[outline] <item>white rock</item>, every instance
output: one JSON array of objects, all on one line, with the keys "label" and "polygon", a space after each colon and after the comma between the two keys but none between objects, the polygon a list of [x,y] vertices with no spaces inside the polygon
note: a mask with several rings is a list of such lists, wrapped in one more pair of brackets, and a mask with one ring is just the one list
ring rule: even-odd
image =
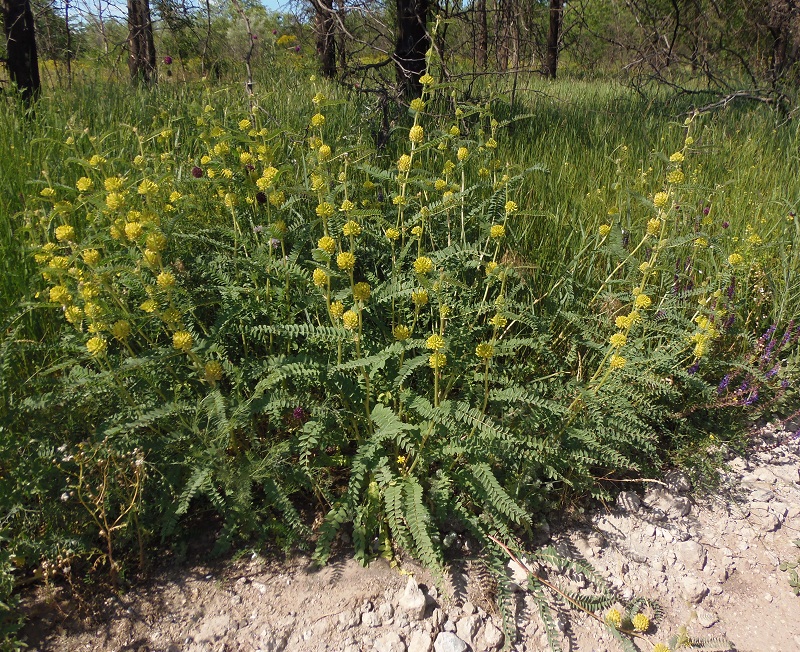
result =
[{"label": "white rock", "polygon": [[704,547],[695,541],[690,540],[676,544],[675,549],[678,559],[685,564],[687,568],[692,568],[698,570],[702,570],[706,562],[706,551]]},{"label": "white rock", "polygon": [[705,628],[709,628],[713,626],[718,621],[718,617],[712,612],[701,607],[696,611],[699,624]]},{"label": "white rock", "polygon": [[396,632],[390,632],[385,634],[374,642],[373,649],[377,652],[406,652],[406,645]]},{"label": "white rock", "polygon": [[689,492],[692,486],[689,478],[687,474],[678,470],[673,470],[666,475],[665,480],[669,491],[675,494],[684,494]]},{"label": "white rock", "polygon": [[407,614],[409,620],[421,620],[425,617],[426,602],[426,598],[424,594],[413,577],[409,577],[407,584],[403,592],[398,599],[398,610]]},{"label": "white rock", "polygon": [[475,614],[477,610],[474,604],[470,601],[466,601],[462,607],[462,611],[465,615],[469,616]]},{"label": "white rock", "polygon": [[695,577],[687,576],[682,579],[681,582],[683,590],[683,594],[687,601],[694,604],[701,603],[707,592],[707,588],[705,584]]},{"label": "white rock", "polygon": [[373,628],[382,626],[381,619],[380,615],[376,612],[366,612],[362,614],[361,622],[364,626]]},{"label": "white rock", "polygon": [[767,503],[773,500],[774,496],[773,492],[765,489],[756,489],[750,493],[750,501],[752,502]]},{"label": "white rock", "polygon": [[504,634],[499,628],[495,626],[493,622],[488,620],[479,637],[479,644],[478,649],[482,651],[490,652],[499,648],[503,645],[504,639]]},{"label": "white rock", "polygon": [[472,647],[474,647],[474,639],[479,627],[480,627],[481,621],[480,617],[476,615],[471,615],[460,619],[456,624],[456,635]]},{"label": "white rock", "polygon": [[437,637],[434,644],[434,648],[435,652],[465,652],[469,649],[467,643],[454,634],[447,632],[440,632]]},{"label": "white rock", "polygon": [[430,634],[424,631],[417,630],[411,634],[408,645],[408,652],[431,652],[432,648],[432,640]]},{"label": "white rock", "polygon": [[641,500],[635,492],[629,491],[622,491],[617,497],[616,503],[619,508],[625,512],[632,513],[638,512],[641,505]]},{"label": "white rock", "polygon": [[394,614],[394,610],[392,604],[388,602],[383,602],[378,608],[377,612],[381,618],[384,623],[391,624],[390,622]]}]

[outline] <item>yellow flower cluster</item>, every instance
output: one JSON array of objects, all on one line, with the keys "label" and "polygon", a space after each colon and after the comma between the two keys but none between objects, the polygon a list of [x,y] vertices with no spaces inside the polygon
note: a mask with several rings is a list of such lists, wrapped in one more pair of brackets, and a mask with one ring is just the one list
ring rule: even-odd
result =
[{"label": "yellow flower cluster", "polygon": [[412,161],[411,156],[407,154],[403,154],[398,160],[397,165],[399,171],[405,173],[410,171]]},{"label": "yellow flower cluster", "polygon": [[390,241],[394,241],[400,238],[400,233],[398,229],[391,227],[386,230],[385,235]]},{"label": "yellow flower cluster", "polygon": [[642,632],[646,632],[650,626],[650,620],[646,615],[641,613],[637,613],[632,619],[632,624],[635,630]]},{"label": "yellow flower cluster", "polygon": [[350,252],[341,252],[337,257],[337,265],[341,270],[348,271],[353,270],[354,266],[355,268],[356,259],[355,255]]},{"label": "yellow flower cluster", "polygon": [[605,622],[610,625],[618,629],[621,627],[622,619],[622,615],[620,611],[615,608],[610,608],[606,613],[605,618]]},{"label": "yellow flower cluster", "polygon": [[484,342],[477,345],[475,351],[477,357],[487,360],[493,357],[494,352],[494,348],[492,344],[487,342]]},{"label": "yellow flower cluster", "polygon": [[667,204],[669,200],[669,194],[663,191],[655,193],[653,200],[653,204],[658,208],[664,208]]},{"label": "yellow flower cluster", "polygon": [[654,218],[648,221],[646,231],[648,236],[655,236],[659,234],[661,229],[661,220]]},{"label": "yellow flower cluster", "polygon": [[212,360],[206,363],[204,367],[204,373],[207,381],[219,381],[222,379],[224,370],[220,362]]},{"label": "yellow flower cluster", "polygon": [[415,305],[420,306],[426,305],[429,299],[427,291],[424,289],[420,289],[412,291],[412,301]]},{"label": "yellow flower cluster", "polygon": [[193,345],[193,337],[189,332],[182,330],[174,332],[173,337],[173,347],[180,351],[186,352],[190,351]]},{"label": "yellow flower cluster", "polygon": [[409,133],[409,140],[413,143],[418,144],[423,142],[424,136],[424,131],[422,126],[418,125],[411,126]]},{"label": "yellow flower cluster", "polygon": [[425,345],[427,349],[435,351],[439,351],[445,348],[446,343],[443,337],[437,334],[433,334],[426,339]]},{"label": "yellow flower cluster", "polygon": [[356,221],[350,220],[345,223],[342,230],[344,235],[348,237],[355,237],[361,234],[362,228]]},{"label": "yellow flower cluster", "polygon": [[339,301],[331,302],[330,308],[330,312],[333,319],[337,319],[341,318],[344,313],[344,307],[343,303]]},{"label": "yellow flower cluster", "polygon": [[634,305],[636,309],[646,309],[650,307],[652,303],[652,301],[649,296],[640,293],[636,297],[634,301]]},{"label": "yellow flower cluster", "polygon": [[326,272],[320,268],[316,268],[313,272],[312,276],[314,285],[318,287],[323,287],[327,285],[328,280],[328,276]]},{"label": "yellow flower cluster", "polygon": [[336,242],[332,237],[328,236],[323,236],[318,242],[318,248],[326,252],[327,254],[331,255],[334,253],[336,246]]},{"label": "yellow flower cluster", "polygon": [[369,300],[371,293],[371,289],[368,283],[364,282],[359,282],[354,285],[353,289],[353,293],[354,299],[358,301],[365,302]]},{"label": "yellow flower cluster", "polygon": [[393,329],[393,334],[396,340],[401,341],[405,341],[411,336],[411,332],[408,326],[402,325],[398,325]]},{"label": "yellow flower cluster", "polygon": [[490,234],[491,238],[496,239],[500,239],[505,237],[505,229],[504,225],[500,224],[493,224],[490,229]]},{"label": "yellow flower cluster", "polygon": [[627,342],[627,336],[622,332],[618,332],[613,334],[610,338],[609,342],[613,348],[620,348],[625,346]]},{"label": "yellow flower cluster", "polygon": [[437,370],[441,369],[446,365],[447,359],[445,354],[438,352],[434,352],[429,358],[429,365],[432,369]]},{"label": "yellow flower cluster", "polygon": [[353,330],[358,327],[359,321],[358,314],[352,310],[348,310],[343,314],[342,318],[344,327],[349,330]]},{"label": "yellow flower cluster", "polygon": [[612,229],[611,225],[607,224],[604,224],[600,226],[598,230],[600,237],[604,238],[607,237],[610,233]]},{"label": "yellow flower cluster", "polygon": [[421,256],[415,260],[413,265],[415,273],[422,275],[429,273],[433,270],[434,266],[432,261],[429,257]]}]

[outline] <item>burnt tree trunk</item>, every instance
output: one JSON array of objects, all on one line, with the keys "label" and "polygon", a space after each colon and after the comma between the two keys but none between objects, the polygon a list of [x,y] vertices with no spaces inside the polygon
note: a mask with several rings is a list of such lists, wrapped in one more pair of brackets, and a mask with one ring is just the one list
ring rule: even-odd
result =
[{"label": "burnt tree trunk", "polygon": [[545,73],[549,79],[556,79],[559,50],[559,44],[561,33],[561,27],[563,12],[563,0],[550,0],[549,17],[549,26],[547,40],[547,56],[545,69]]},{"label": "burnt tree trunk", "polygon": [[0,0],[0,6],[2,10],[7,47],[7,64],[11,80],[17,85],[26,100],[30,100],[38,94],[41,86],[38,65],[38,58],[35,37],[34,21],[29,0]]},{"label": "burnt tree trunk", "polygon": [[333,8],[333,0],[314,0],[316,49],[320,62],[322,74],[326,77],[333,78],[336,74],[336,55],[335,24]]},{"label": "burnt tree trunk", "polygon": [[138,83],[149,84],[155,82],[156,60],[149,0],[127,0],[128,14],[128,60],[130,76],[133,82]]},{"label": "burnt tree trunk", "polygon": [[419,78],[425,73],[426,63],[426,53],[430,46],[430,40],[426,27],[429,9],[428,0],[396,0],[398,33],[394,56],[398,82],[401,86],[406,97],[418,97],[423,89]]},{"label": "burnt tree trunk", "polygon": [[478,30],[476,48],[476,58],[477,66],[481,71],[485,71],[488,60],[488,26],[486,0],[477,0],[476,6],[477,14],[477,22]]}]

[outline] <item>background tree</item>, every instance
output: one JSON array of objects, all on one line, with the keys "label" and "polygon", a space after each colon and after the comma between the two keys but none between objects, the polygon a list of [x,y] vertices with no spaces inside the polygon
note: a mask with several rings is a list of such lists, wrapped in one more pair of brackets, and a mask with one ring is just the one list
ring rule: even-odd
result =
[{"label": "background tree", "polygon": [[394,60],[397,73],[397,79],[406,97],[416,97],[420,95],[422,86],[419,80],[425,71],[426,63],[426,53],[430,46],[430,39],[427,29],[429,6],[428,0],[396,0],[397,26],[397,37],[394,55]]},{"label": "background tree", "polygon": [[131,79],[136,83],[148,84],[155,81],[156,65],[156,57],[150,8],[148,0],[127,0],[128,14],[128,62]]},{"label": "background tree", "polygon": [[41,84],[39,73],[34,20],[29,0],[0,0],[6,41],[6,61],[11,79],[21,91],[27,101],[39,93]]}]

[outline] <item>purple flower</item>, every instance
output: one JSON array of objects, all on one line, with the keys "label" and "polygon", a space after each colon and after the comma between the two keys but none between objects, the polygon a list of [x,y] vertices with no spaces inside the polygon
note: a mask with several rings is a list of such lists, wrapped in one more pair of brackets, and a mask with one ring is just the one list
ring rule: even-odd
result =
[{"label": "purple flower", "polygon": [[722,379],[719,384],[717,390],[718,394],[722,394],[728,387],[729,383],[731,379],[730,374],[726,374]]},{"label": "purple flower", "polygon": [[792,332],[794,328],[794,320],[791,320],[781,341],[780,348],[783,348],[790,340],[792,336]]},{"label": "purple flower", "polygon": [[253,227],[253,231],[256,233],[262,233],[264,229],[264,226],[262,225],[257,225]]},{"label": "purple flower", "polygon": [[688,368],[687,373],[690,375],[695,375],[699,369],[700,364],[699,360],[692,365]]},{"label": "purple flower", "polygon": [[273,29],[272,32],[273,35],[277,35],[277,29]]},{"label": "purple flower", "polygon": [[267,197],[265,193],[260,191],[256,193],[256,199],[259,204],[263,204],[267,202]]},{"label": "purple flower", "polygon": [[754,389],[748,397],[743,401],[743,405],[748,406],[752,405],[757,402],[759,397],[758,390]]},{"label": "purple flower", "polygon": [[723,330],[727,331],[731,328],[734,323],[735,319],[735,315],[732,314],[728,316],[723,324]]},{"label": "purple flower", "polygon": [[172,63],[172,57],[168,55],[163,57],[163,63],[166,65],[171,65]]},{"label": "purple flower", "polygon": [[276,238],[271,238],[270,241],[270,245],[271,245],[273,249],[277,249],[280,245],[280,240]]},{"label": "purple flower", "polygon": [[723,221],[721,225],[723,229],[727,229],[730,226],[728,221]]},{"label": "purple flower", "polygon": [[732,277],[729,285],[727,289],[727,296],[730,301],[733,297],[735,292],[735,287],[736,281],[735,277]]},{"label": "purple flower", "polygon": [[711,208],[707,206],[703,208],[703,215],[707,216],[710,212]]},{"label": "purple flower", "polygon": [[292,416],[295,420],[303,422],[308,419],[308,414],[303,406],[295,407],[292,413]]},{"label": "purple flower", "polygon": [[789,383],[788,379],[783,379],[781,382],[781,387],[782,389],[786,389],[789,387]]},{"label": "purple flower", "polygon": [[201,178],[203,175],[203,169],[197,166],[194,166],[191,171],[192,176],[195,178]]},{"label": "purple flower", "polygon": [[778,363],[771,369],[765,374],[765,378],[770,379],[776,376],[780,368],[780,363]]},{"label": "purple flower", "polygon": [[302,50],[301,49],[300,45],[296,45],[294,49],[295,52],[298,53]]}]

